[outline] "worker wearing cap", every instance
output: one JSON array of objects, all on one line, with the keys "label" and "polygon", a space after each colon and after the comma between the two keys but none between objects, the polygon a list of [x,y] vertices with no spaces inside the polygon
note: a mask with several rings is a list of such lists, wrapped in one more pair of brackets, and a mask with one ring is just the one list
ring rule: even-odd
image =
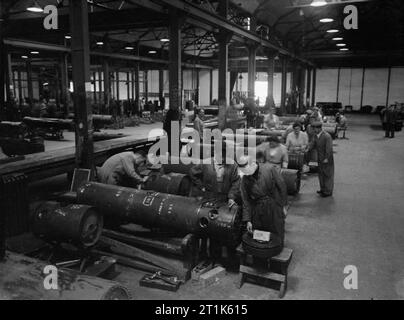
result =
[{"label": "worker wearing cap", "polygon": [[[191,195],[195,197],[201,196],[205,198],[217,199],[227,203],[229,210],[241,203],[240,186],[240,178],[238,172],[238,167],[234,160],[226,158],[226,146],[223,142],[220,155],[216,153],[209,164],[202,164],[194,165],[190,170],[190,175],[193,185]],[[209,238],[209,249],[210,257],[214,263],[221,257],[221,249],[223,244],[216,240]],[[201,248],[201,255],[203,256],[207,254],[207,239],[202,237]],[[229,247],[227,249],[230,259],[234,258],[235,252],[235,248]]]},{"label": "worker wearing cap", "polygon": [[279,138],[275,136],[270,136],[267,140],[267,142],[263,143],[257,147],[257,151],[260,151],[264,153],[265,161],[270,163],[274,165],[279,168],[288,168],[288,153],[287,149],[285,145],[281,144]]},{"label": "worker wearing cap", "polygon": [[312,124],[315,135],[310,145],[309,149],[311,150],[315,149],[317,151],[318,159],[318,176],[319,178],[320,190],[316,192],[323,197],[328,197],[332,196],[333,192],[334,184],[334,161],[333,152],[332,137],[326,132],[322,128],[322,123],[316,122]]},{"label": "worker wearing cap", "polygon": [[243,202],[243,221],[247,223],[247,231],[251,233],[254,230],[268,231],[277,235],[283,243],[284,239],[284,235],[285,217],[287,201],[287,191],[286,186],[279,172],[273,165],[266,163],[258,163],[250,157],[242,157],[239,161],[239,171],[242,176],[241,185],[241,194]]},{"label": "worker wearing cap", "polygon": [[190,176],[193,183],[192,194],[194,196],[201,196],[215,198],[219,198],[228,202],[229,208],[236,204],[240,197],[240,193],[239,189],[240,185],[240,178],[238,174],[238,167],[234,160],[230,164],[231,159],[226,159],[226,146],[223,142],[221,150],[222,154],[221,155],[215,154],[211,161],[211,163],[194,165],[190,170]]},{"label": "worker wearing cap", "polygon": [[123,152],[115,155],[106,160],[102,167],[98,171],[98,178],[100,182],[106,184],[123,186],[128,187],[134,187],[142,183],[146,182],[147,177],[143,177],[139,174],[142,170],[146,168],[146,164],[147,160],[145,153],[141,152],[135,153],[130,151],[128,152]]}]

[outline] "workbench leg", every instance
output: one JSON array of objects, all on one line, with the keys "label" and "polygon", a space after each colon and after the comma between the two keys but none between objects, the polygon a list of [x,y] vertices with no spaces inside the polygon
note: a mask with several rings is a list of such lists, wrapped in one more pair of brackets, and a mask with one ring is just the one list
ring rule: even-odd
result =
[{"label": "workbench leg", "polygon": [[279,297],[281,300],[284,296],[286,292],[287,288],[287,275],[285,278],[285,282],[281,283],[279,295]]},{"label": "workbench leg", "polygon": [[245,274],[240,272],[238,281],[237,286],[239,290],[242,286],[245,280]]}]

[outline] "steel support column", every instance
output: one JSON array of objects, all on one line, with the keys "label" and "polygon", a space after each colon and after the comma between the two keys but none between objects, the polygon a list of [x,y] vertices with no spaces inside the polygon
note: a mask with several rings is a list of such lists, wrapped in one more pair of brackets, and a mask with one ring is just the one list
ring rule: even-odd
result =
[{"label": "steel support column", "polygon": [[286,97],[287,77],[287,71],[288,61],[286,56],[282,57],[282,70],[281,89],[281,114],[283,114],[285,113],[286,103]]},{"label": "steel support column", "polygon": [[362,75],[361,90],[361,91],[360,108],[364,107],[363,106],[364,90],[365,78],[366,69],[367,68],[363,67]]},{"label": "steel support column", "polygon": [[[224,130],[226,126],[226,108],[228,104],[227,97],[229,92],[227,79],[228,65],[228,46],[231,39],[231,34],[222,28],[217,36],[219,48],[219,57],[218,92],[219,109],[218,114],[218,127],[220,130]],[[218,12],[221,17],[227,19],[228,12],[229,8],[229,0],[220,0],[218,7]]]},{"label": "steel support column", "polygon": [[68,73],[67,58],[67,54],[62,54],[60,58],[60,66],[61,86],[61,102],[63,105],[63,113],[66,118],[69,112],[68,108],[69,102],[69,88]]},{"label": "steel support column", "polygon": [[163,69],[159,69],[159,99],[161,102],[164,97],[164,71]]},{"label": "steel support column", "polygon": [[307,68],[307,77],[306,96],[306,107],[309,107],[311,103],[310,96],[311,98],[311,83],[312,79],[311,78],[312,70],[309,66],[309,68]]},{"label": "steel support column", "polygon": [[139,114],[139,116],[141,112],[140,107],[140,78],[139,80],[140,74],[140,68],[139,63],[135,63],[135,69],[134,73],[135,77],[135,96],[136,94],[135,106],[136,112],[140,113]]},{"label": "steel support column", "polygon": [[115,85],[116,91],[116,97],[117,103],[120,99],[120,92],[119,75],[119,70],[116,70],[115,75],[115,81],[116,81]]},{"label": "steel support column", "polygon": [[93,129],[91,109],[87,94],[91,93],[90,68],[89,26],[88,21],[88,6],[86,1],[76,0],[69,1],[70,17],[70,24],[72,39],[72,55],[74,94],[75,124],[76,132],[76,166],[92,169],[94,168],[93,159],[94,148],[93,143]]},{"label": "steel support column", "polygon": [[32,60],[28,59],[26,64],[27,74],[27,82],[28,96],[30,109],[32,110],[33,104],[33,87],[32,68],[31,61]]},{"label": "steel support column", "polygon": [[256,56],[257,46],[254,44],[252,44],[248,46],[248,97],[254,99],[255,97],[255,90],[256,70]]},{"label": "steel support column", "polygon": [[145,102],[147,104],[149,100],[149,95],[148,76],[148,72],[147,70],[143,72],[144,86]]},{"label": "steel support column", "polygon": [[173,9],[174,10],[170,10],[170,15],[169,36],[170,40],[169,45],[169,97],[170,101],[169,105],[170,109],[175,110],[181,111],[182,107],[182,97],[181,86],[182,88],[181,77],[182,69],[181,62],[182,58],[181,49],[181,18],[178,11]]},{"label": "steel support column", "polygon": [[18,68],[17,77],[18,75],[18,92],[19,106],[22,106],[24,97],[23,98],[22,85],[22,79],[21,70],[22,69]]},{"label": "steel support column", "polygon": [[103,62],[103,66],[104,86],[104,102],[106,110],[110,111],[111,91],[111,81],[110,74],[109,61],[106,59],[104,59]]},{"label": "steel support column", "polygon": [[128,72],[126,73],[127,77],[126,79],[127,91],[127,99],[129,103],[131,97],[130,92],[131,88],[130,81],[130,73]]},{"label": "steel support column", "polygon": [[313,70],[312,91],[311,98],[312,102],[311,105],[314,106],[315,106],[316,98],[316,78],[317,70],[315,67]]},{"label": "steel support column", "polygon": [[306,73],[306,69],[302,66],[301,66],[298,73],[299,75],[298,89],[299,97],[297,106],[298,110],[298,111],[296,112],[301,113],[304,107],[304,101],[305,87]]},{"label": "steel support column", "polygon": [[266,103],[267,107],[274,107],[274,102],[273,91],[274,81],[275,65],[276,59],[275,61],[276,54],[272,53],[274,52],[269,52],[267,55],[268,60],[267,79],[267,99]]},{"label": "steel support column", "polygon": [[6,53],[4,42],[6,22],[5,23],[6,18],[5,5],[2,0],[1,2],[0,0],[0,114],[2,114],[5,110],[5,103],[6,99],[5,92],[5,79],[7,71],[6,63],[5,58],[5,51]]},{"label": "steel support column", "polygon": [[387,90],[386,103],[386,107],[390,106],[389,105],[390,95],[391,77],[391,73],[392,69],[391,65],[388,69],[388,73]]},{"label": "steel support column", "polygon": [[337,87],[336,102],[339,102],[339,98],[340,86],[340,79],[341,69],[339,66],[338,70],[337,81]]},{"label": "steel support column", "polygon": [[211,104],[213,100],[213,70],[211,70],[213,69],[209,70],[210,83],[209,82],[210,87],[209,102],[209,104]]}]

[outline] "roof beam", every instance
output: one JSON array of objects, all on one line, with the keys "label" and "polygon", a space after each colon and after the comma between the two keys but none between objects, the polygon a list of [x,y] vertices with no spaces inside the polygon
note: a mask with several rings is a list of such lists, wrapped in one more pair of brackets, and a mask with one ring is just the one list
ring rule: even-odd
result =
[{"label": "roof beam", "polygon": [[[23,40],[6,38],[4,41],[5,44],[10,46],[31,49],[43,50],[48,51],[58,52],[71,53],[71,49],[64,46]],[[168,60],[158,59],[140,56],[123,54],[115,53],[110,53],[95,51],[91,51],[89,55],[96,56],[105,57],[119,60],[134,61],[146,62],[160,64],[167,64],[170,62]],[[182,65],[187,68],[208,69],[212,69],[212,67],[206,65],[196,64],[183,63]]]},{"label": "roof beam", "polygon": [[[224,29],[234,34],[233,38],[238,41],[245,42],[246,39],[260,44],[264,47],[275,50],[281,54],[300,61],[306,64],[313,65],[313,63],[301,57],[297,56],[293,53],[270,42],[268,40],[262,39],[257,35],[233,23],[227,21],[226,19],[213,14],[190,3],[179,0],[156,0],[154,3],[149,0],[130,0],[130,3],[139,5],[147,8],[156,10],[160,12],[166,7],[171,7],[185,12],[187,16],[186,21],[196,26],[204,28],[200,23],[201,22],[210,26],[219,32],[219,28]],[[158,2],[162,5],[159,7],[155,6]]]}]

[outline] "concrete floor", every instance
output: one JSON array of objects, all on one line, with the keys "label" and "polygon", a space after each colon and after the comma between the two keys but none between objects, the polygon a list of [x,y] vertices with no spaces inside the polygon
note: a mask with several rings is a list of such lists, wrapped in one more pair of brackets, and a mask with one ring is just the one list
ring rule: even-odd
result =
[{"label": "concrete floor", "polygon": [[[322,199],[315,193],[318,188],[317,175],[311,175],[304,178],[301,193],[293,201],[286,223],[286,246],[294,250],[293,260],[289,268],[289,281],[288,290],[284,299],[404,299],[404,156],[404,133],[398,133],[396,139],[384,139],[384,131],[373,129],[379,125],[379,118],[375,116],[349,115],[349,140],[334,140],[334,146],[336,167],[335,190],[333,198]],[[240,290],[236,289],[237,273],[230,273],[219,283],[204,289],[190,281],[185,284],[175,293],[139,287],[137,282],[145,273],[122,267],[117,267],[121,274],[115,279],[127,286],[135,299],[277,299],[277,291],[246,282]],[[343,272],[346,265],[355,265],[358,270],[358,290],[346,290],[342,284],[346,275]],[[135,129],[143,134],[152,126],[143,126]]]}]

